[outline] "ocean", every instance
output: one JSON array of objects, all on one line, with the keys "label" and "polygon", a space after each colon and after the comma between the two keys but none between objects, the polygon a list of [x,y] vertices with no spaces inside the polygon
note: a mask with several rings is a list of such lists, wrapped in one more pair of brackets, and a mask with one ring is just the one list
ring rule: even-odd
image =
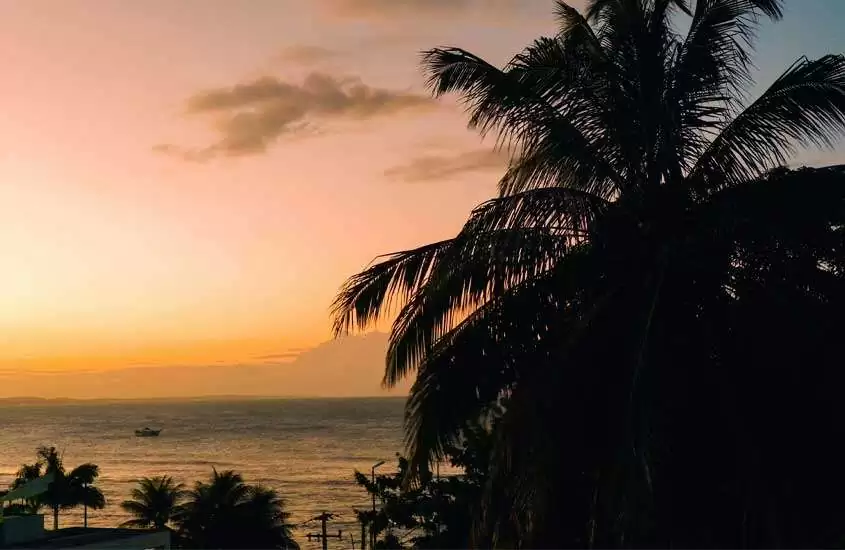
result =
[{"label": "ocean", "polygon": [[[329,533],[344,530],[344,541],[330,540],[329,548],[350,548],[349,533],[361,537],[352,509],[372,506],[365,491],[354,484],[353,470],[369,472],[374,462],[387,461],[378,471],[384,473],[395,471],[395,454],[402,449],[403,398],[358,398],[354,399],[298,399],[93,402],[54,404],[0,405],[0,486],[8,487],[21,464],[34,462],[36,448],[41,445],[55,446],[62,451],[67,470],[85,461],[100,465],[99,485],[108,502],[104,510],[88,512],[90,526],[116,526],[126,519],[120,507],[139,477],[167,474],[189,485],[210,475],[213,468],[238,470],[248,483],[260,483],[276,489],[284,499],[296,525],[324,511],[338,514],[337,520],[329,523]],[[301,526],[294,533],[303,548],[318,548],[318,542],[308,543],[304,535],[319,531],[319,523]],[[60,526],[82,525],[82,508],[61,513]],[[159,437],[135,438],[134,430],[146,426],[163,429]]]}]

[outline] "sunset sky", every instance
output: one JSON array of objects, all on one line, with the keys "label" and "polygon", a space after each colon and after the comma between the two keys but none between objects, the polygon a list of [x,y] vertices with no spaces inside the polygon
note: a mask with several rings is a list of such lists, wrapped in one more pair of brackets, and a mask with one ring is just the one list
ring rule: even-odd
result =
[{"label": "sunset sky", "polygon": [[[272,355],[296,353],[330,339],[329,305],[342,280],[381,254],[454,234],[472,206],[492,195],[503,160],[465,126],[465,118],[453,101],[435,102],[428,98],[418,64],[420,49],[457,44],[501,64],[533,38],[553,32],[552,0],[4,0],[0,2],[0,63],[2,67],[0,135],[0,368],[9,381],[28,371],[255,362]],[[757,59],[759,83],[768,83],[797,57],[845,51],[845,0],[788,0],[785,20],[761,31]],[[808,153],[798,160],[812,164],[845,163],[845,147],[834,151]]]}]

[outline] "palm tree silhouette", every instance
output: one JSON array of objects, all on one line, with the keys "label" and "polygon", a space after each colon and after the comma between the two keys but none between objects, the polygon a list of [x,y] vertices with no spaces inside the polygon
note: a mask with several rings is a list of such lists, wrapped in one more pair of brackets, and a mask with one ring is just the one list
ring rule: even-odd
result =
[{"label": "palm tree silhouette", "polygon": [[777,171],[799,147],[829,145],[845,131],[845,56],[798,59],[755,100],[746,101],[752,83],[750,53],[759,22],[782,17],[781,0],[589,0],[585,13],[557,1],[558,34],[536,40],[501,70],[462,48],[437,48],[424,53],[424,66],[435,95],[458,93],[469,111],[471,127],[493,134],[512,156],[495,198],[477,207],[457,237],[388,256],[345,282],[333,306],[336,335],[367,327],[395,312],[383,381],[389,387],[416,370],[406,410],[406,449],[415,469],[424,468],[460,438],[464,427],[504,400],[507,409],[498,427],[478,544],[495,545],[496,527],[518,518],[523,542],[532,546],[825,546],[838,538],[845,478],[836,460],[845,458],[832,443],[845,434],[834,422],[843,385],[836,346],[845,298],[842,229],[845,225],[845,169]]},{"label": "palm tree silhouette", "polygon": [[36,452],[37,460],[34,464],[22,466],[13,487],[21,485],[26,482],[51,473],[55,476],[53,481],[48,487],[47,491],[38,497],[36,502],[32,502],[30,506],[36,508],[42,505],[50,506],[53,516],[53,529],[58,530],[58,519],[60,510],[74,508],[80,506],[85,507],[83,524],[87,528],[87,508],[100,509],[105,508],[105,497],[98,488],[93,486],[99,474],[99,468],[96,464],[86,463],[78,466],[69,472],[66,471],[62,458],[55,447],[39,447]]},{"label": "palm tree silhouette", "polygon": [[142,477],[138,482],[138,486],[131,491],[131,499],[121,502],[121,508],[133,517],[129,520],[121,525],[128,527],[165,529],[172,520],[178,515],[180,503],[187,495],[184,484],[175,482],[171,476]]},{"label": "palm tree silhouette", "polygon": [[268,548],[299,548],[293,539],[288,522],[289,515],[284,509],[284,504],[275,491],[264,487],[246,484],[240,474],[230,471],[218,472],[215,468],[209,482],[197,482],[193,490],[189,491],[186,502],[177,518],[181,535],[193,546],[199,548],[227,548],[231,549]]}]

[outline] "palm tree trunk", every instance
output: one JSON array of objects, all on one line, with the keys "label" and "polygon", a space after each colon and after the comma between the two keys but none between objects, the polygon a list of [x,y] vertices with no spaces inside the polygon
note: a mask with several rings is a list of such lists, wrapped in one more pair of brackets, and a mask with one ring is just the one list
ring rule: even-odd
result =
[{"label": "palm tree trunk", "polygon": [[58,526],[59,508],[57,505],[53,505],[53,530],[56,531],[58,530]]},{"label": "palm tree trunk", "polygon": [[87,513],[87,506],[88,490],[87,492],[88,487],[87,483],[82,483],[83,515],[83,527],[87,530],[87,522],[88,518]]}]

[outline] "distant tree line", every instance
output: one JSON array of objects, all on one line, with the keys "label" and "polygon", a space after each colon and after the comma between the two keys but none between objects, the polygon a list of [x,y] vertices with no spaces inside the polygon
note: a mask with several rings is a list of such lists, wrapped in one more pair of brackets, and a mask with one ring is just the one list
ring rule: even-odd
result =
[{"label": "distant tree line", "polygon": [[208,481],[197,481],[191,489],[167,476],[146,477],[141,479],[128,500],[121,503],[121,508],[133,518],[121,524],[126,527],[143,528],[170,529],[174,545],[185,548],[247,549],[262,548],[294,549],[299,547],[292,537],[289,515],[285,510],[283,501],[275,490],[259,485],[246,484],[241,475],[231,470],[220,472],[214,469]]},{"label": "distant tree line", "polygon": [[[396,472],[377,476],[374,482],[361,472],[354,472],[355,482],[378,501],[378,508],[353,511],[364,529],[366,546],[375,540],[375,548],[460,548],[470,546],[472,530],[487,478],[493,427],[499,417],[493,414],[485,424],[480,422],[466,427],[459,441],[445,449],[444,462],[459,470],[460,475],[437,475],[429,470],[412,485],[408,484],[410,470],[408,460],[398,455]],[[297,549],[289,514],[277,492],[264,486],[248,484],[237,472],[212,470],[211,477],[190,487],[168,475],[142,477],[119,507],[130,517],[119,526],[128,528],[169,530],[173,548],[200,549],[206,548],[235,549],[269,548]],[[61,453],[54,447],[41,447],[36,451],[37,461],[21,466],[10,488],[15,489],[46,475],[53,475],[54,479],[45,492],[35,497],[10,504],[4,510],[5,515],[40,513],[45,508],[51,512],[53,529],[59,529],[59,512],[79,507],[102,509],[107,504],[103,494],[95,484],[99,475],[99,466],[87,462],[67,472]]]},{"label": "distant tree line", "polygon": [[[173,546],[184,548],[250,549],[259,548],[296,549],[284,503],[275,490],[259,485],[246,484],[241,475],[231,470],[219,472],[214,468],[208,481],[197,481],[191,489],[167,476],[143,477],[131,493],[131,498],[121,503],[120,507],[131,516],[121,527],[165,529],[170,530]],[[87,509],[103,509],[106,503],[103,493],[94,485],[99,475],[99,466],[89,463],[80,465],[68,472],[65,468],[62,456],[54,447],[39,447],[36,462],[22,465],[10,489],[15,489],[44,476],[53,476],[53,480],[41,495],[6,505],[3,515],[34,514],[45,508],[51,511],[53,530],[58,529],[60,511],[84,506],[84,524],[87,528]]]}]

